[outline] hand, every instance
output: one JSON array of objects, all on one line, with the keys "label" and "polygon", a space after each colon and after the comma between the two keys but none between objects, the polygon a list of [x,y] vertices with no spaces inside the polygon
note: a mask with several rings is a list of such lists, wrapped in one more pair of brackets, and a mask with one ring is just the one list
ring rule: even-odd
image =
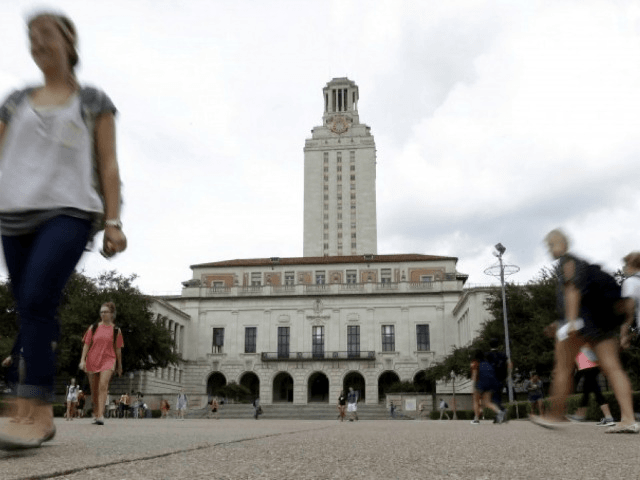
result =
[{"label": "hand", "polygon": [[543,331],[546,336],[550,338],[555,338],[556,333],[558,326],[558,322],[554,322],[545,327],[544,331]]},{"label": "hand", "polygon": [[107,256],[111,256],[117,253],[121,252],[125,250],[127,246],[127,240],[124,234],[121,229],[111,226],[107,226],[104,231],[103,250]]},{"label": "hand", "polygon": [[11,356],[7,356],[2,362],[2,367],[9,367],[11,364],[12,366],[13,361]]},{"label": "hand", "polygon": [[84,360],[82,360],[79,365],[79,369],[86,372],[86,361]]},{"label": "hand", "polygon": [[116,367],[116,372],[119,378],[120,377],[121,377],[123,373],[123,370],[121,365],[120,365]]}]

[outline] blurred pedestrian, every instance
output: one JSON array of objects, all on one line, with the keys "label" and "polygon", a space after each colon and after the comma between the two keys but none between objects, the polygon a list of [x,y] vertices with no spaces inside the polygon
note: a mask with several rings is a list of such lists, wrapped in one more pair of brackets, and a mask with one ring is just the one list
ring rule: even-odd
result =
[{"label": "blurred pedestrian", "polygon": [[[626,305],[627,315],[633,318],[632,325],[634,327],[636,339],[640,330],[640,252],[632,252],[625,256],[623,260],[624,264],[623,268],[623,272],[626,277],[622,285],[622,297],[626,299]],[[623,329],[621,336],[621,344],[622,348],[628,348],[630,345],[631,336],[629,331]]]},{"label": "blurred pedestrian", "polygon": [[358,421],[357,405],[359,398],[358,392],[351,387],[349,387],[349,392],[347,395],[347,410],[350,414],[349,421]]},{"label": "blurred pedestrian", "polygon": [[181,388],[177,397],[176,404],[176,410],[178,414],[177,419],[184,421],[185,412],[188,406],[188,400],[183,388]]},{"label": "blurred pedestrian", "polygon": [[67,407],[65,416],[67,421],[71,421],[76,415],[76,409],[78,401],[79,388],[77,384],[75,378],[71,378],[69,384],[66,388],[66,399]]},{"label": "blurred pedestrian", "polygon": [[252,403],[252,405],[254,409],[254,419],[257,420],[262,413],[262,410],[259,397],[256,397]]},{"label": "blurred pedestrian", "polygon": [[390,416],[391,418],[395,418],[395,412],[396,408],[392,400],[390,403],[389,410],[390,408]]},{"label": "blurred pedestrian", "polygon": [[[609,428],[606,433],[640,433],[640,427],[635,421],[633,407],[631,385],[619,359],[619,347],[618,332],[624,337],[633,319],[629,314],[622,320],[618,321],[618,309],[623,303],[615,300],[612,284],[617,287],[614,280],[596,266],[591,265],[569,252],[569,240],[561,230],[553,230],[545,238],[550,252],[554,259],[559,260],[558,273],[558,306],[563,319],[556,333],[555,356],[555,364],[551,389],[551,410],[543,416],[529,416],[533,422],[547,428],[553,428],[563,424],[567,398],[572,388],[572,375],[574,362],[582,346],[589,345],[597,355],[602,371],[609,381],[621,410],[620,424]],[[620,297],[619,286],[616,296]]]},{"label": "blurred pedestrian", "polygon": [[443,415],[447,417],[447,420],[451,420],[447,412],[447,410],[449,407],[447,403],[441,397],[439,405],[440,415],[439,421],[443,419]]},{"label": "blurred pedestrian", "polygon": [[128,418],[130,412],[130,408],[131,398],[127,392],[125,391],[126,392],[122,394],[120,398],[120,409],[121,415],[119,415],[123,418]]},{"label": "blurred pedestrian", "polygon": [[213,397],[211,403],[211,416],[216,419],[220,418],[218,417],[219,405],[217,397]]},{"label": "blurred pedestrian", "polygon": [[121,350],[124,345],[122,333],[120,329],[113,324],[116,317],[116,305],[112,302],[105,302],[100,309],[100,320],[88,328],[83,339],[83,348],[79,368],[87,373],[90,383],[93,408],[94,424],[103,426],[105,405],[107,401],[109,384],[113,374],[122,375],[122,359]]},{"label": "blurred pedestrian", "polygon": [[496,413],[497,423],[502,423],[504,419],[505,414],[492,400],[493,393],[501,386],[496,376],[492,365],[487,361],[486,356],[481,350],[476,350],[473,361],[472,374],[472,381],[476,398],[474,405],[475,414],[474,419],[471,423],[475,425],[479,424],[480,414],[480,399],[484,408],[489,408]]},{"label": "blurred pedestrian", "polygon": [[539,415],[544,415],[543,395],[543,383],[539,376],[536,372],[532,372],[531,377],[527,384],[528,400],[531,406],[531,413],[534,413],[536,407]]},{"label": "blurred pedestrian", "polygon": [[597,361],[597,356],[590,348],[583,346],[576,358],[577,373],[575,382],[577,386],[581,376],[583,383],[581,404],[575,413],[566,417],[570,420],[577,422],[584,422],[586,419],[586,414],[590,395],[593,391],[597,402],[604,416],[597,425],[600,426],[612,426],[616,425],[607,402],[602,393],[598,380],[598,375],[600,371]]},{"label": "blurred pedestrian", "polygon": [[495,377],[498,382],[497,390],[492,393],[492,402],[497,405],[500,410],[504,412],[506,417],[506,412],[502,405],[502,393],[510,378],[513,365],[504,352],[499,349],[500,341],[496,338],[491,338],[489,342],[490,350],[486,355],[487,360],[492,366],[495,373]]},{"label": "blurred pedestrian", "polygon": [[16,403],[19,411],[31,411],[33,424],[11,423],[0,428],[0,449],[36,448],[55,435],[52,407],[56,366],[56,349],[60,327],[56,315],[63,289],[94,232],[105,226],[104,249],[108,256],[126,249],[126,241],[119,218],[120,198],[120,181],[115,151],[114,105],[102,91],[92,88],[81,88],[73,70],[78,61],[76,28],[67,16],[47,12],[34,15],[27,21],[31,55],[44,77],[44,85],[13,92],[0,108],[0,145],[2,172],[0,179],[0,229],[5,259],[20,321],[19,346],[25,365],[25,374],[17,389]]},{"label": "blurred pedestrian", "polygon": [[169,411],[170,409],[170,405],[168,400],[164,399],[163,399],[160,406],[161,412],[161,418],[169,419],[168,418]]},{"label": "blurred pedestrian", "polygon": [[77,417],[79,418],[83,418],[84,414],[85,404],[86,400],[86,396],[83,390],[79,390],[78,394],[77,413]]},{"label": "blurred pedestrian", "polygon": [[338,400],[337,406],[339,414],[339,418],[341,422],[344,421],[346,410],[346,397],[344,391],[345,390],[341,390],[339,395]]}]

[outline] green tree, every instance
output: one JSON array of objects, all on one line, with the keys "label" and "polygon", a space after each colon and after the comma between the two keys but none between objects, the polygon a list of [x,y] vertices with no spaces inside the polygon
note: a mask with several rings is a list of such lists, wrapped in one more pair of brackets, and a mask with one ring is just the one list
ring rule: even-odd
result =
[{"label": "green tree", "polygon": [[[83,345],[82,339],[88,328],[99,319],[99,309],[104,302],[112,301],[116,304],[117,312],[115,323],[122,331],[125,345],[122,351],[123,368],[125,372],[163,368],[172,363],[176,363],[181,360],[175,349],[174,342],[169,331],[163,325],[163,318],[155,315],[150,309],[151,298],[141,293],[133,284],[136,275],[126,277],[113,270],[92,278],[76,272],[72,275],[63,292],[63,296],[58,313],[61,325],[60,340],[58,346],[58,374],[67,377],[76,376]],[[0,352],[4,354],[8,353],[17,333],[17,315],[7,284],[0,284]]]}]

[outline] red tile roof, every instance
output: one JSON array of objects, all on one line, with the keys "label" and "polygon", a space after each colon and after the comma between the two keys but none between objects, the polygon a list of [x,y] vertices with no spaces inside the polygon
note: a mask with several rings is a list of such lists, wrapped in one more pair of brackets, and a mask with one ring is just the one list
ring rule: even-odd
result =
[{"label": "red tile roof", "polygon": [[358,263],[380,263],[422,261],[434,261],[453,260],[457,262],[457,257],[442,256],[415,254],[391,254],[389,255],[370,255],[333,256],[311,257],[282,257],[247,259],[238,259],[191,265],[190,269],[201,268],[236,267],[253,266],[294,265],[331,264]]}]

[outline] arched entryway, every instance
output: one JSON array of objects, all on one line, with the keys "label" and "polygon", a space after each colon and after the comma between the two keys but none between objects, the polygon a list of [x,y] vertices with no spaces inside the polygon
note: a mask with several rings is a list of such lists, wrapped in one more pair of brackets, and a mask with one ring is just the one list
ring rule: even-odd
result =
[{"label": "arched entryway", "polygon": [[253,372],[245,372],[241,377],[239,383],[250,391],[250,398],[253,399],[260,396],[260,381],[257,375]]},{"label": "arched entryway", "polygon": [[222,373],[218,372],[213,372],[209,377],[207,383],[207,394],[209,398],[216,396],[220,397],[224,396],[220,391],[227,383],[226,377]]},{"label": "arched entryway", "polygon": [[395,383],[400,381],[399,376],[395,372],[391,371],[384,371],[380,376],[378,380],[378,397],[379,402],[385,401],[385,396],[390,386]]},{"label": "arched entryway", "polygon": [[418,393],[434,393],[434,383],[426,378],[425,370],[421,370],[414,375],[413,381],[414,385],[418,388]]},{"label": "arched entryway", "polygon": [[315,372],[308,378],[308,392],[307,403],[329,403],[329,381],[326,375],[321,372]]},{"label": "arched entryway", "polygon": [[359,401],[364,401],[366,396],[365,393],[365,379],[359,372],[353,371],[348,373],[344,378],[343,383],[343,391],[347,394],[350,386],[353,390],[359,392]]},{"label": "arched entryway", "polygon": [[289,373],[285,372],[279,372],[275,377],[273,381],[273,403],[293,403],[293,379]]}]

